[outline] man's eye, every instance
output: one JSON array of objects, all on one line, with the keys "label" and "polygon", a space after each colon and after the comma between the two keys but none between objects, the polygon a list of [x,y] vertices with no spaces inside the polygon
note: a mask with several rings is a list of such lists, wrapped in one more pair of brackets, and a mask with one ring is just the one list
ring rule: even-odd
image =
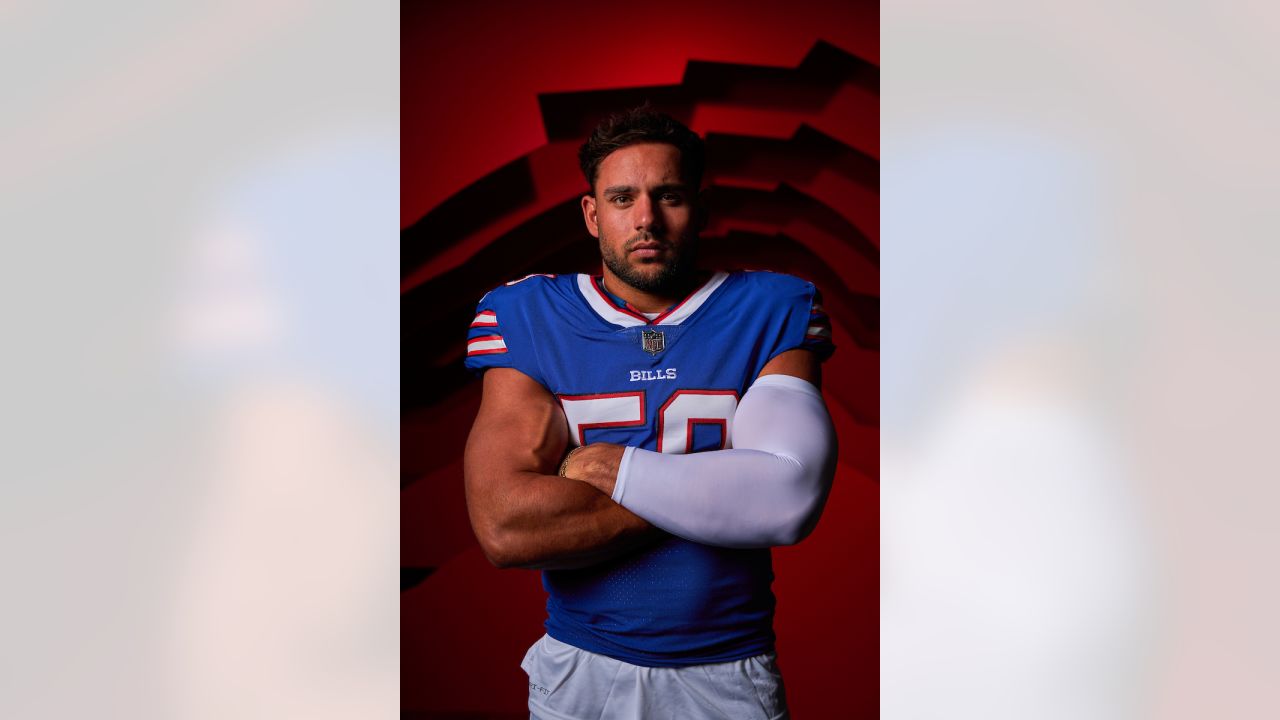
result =
[{"label": "man's eye", "polygon": [[666,193],[661,196],[661,200],[664,202],[673,203],[677,203],[682,202],[683,198],[681,195],[674,193]]},{"label": "man's eye", "polygon": [[610,200],[615,204],[624,204],[630,201],[630,197],[622,195],[615,196]]}]

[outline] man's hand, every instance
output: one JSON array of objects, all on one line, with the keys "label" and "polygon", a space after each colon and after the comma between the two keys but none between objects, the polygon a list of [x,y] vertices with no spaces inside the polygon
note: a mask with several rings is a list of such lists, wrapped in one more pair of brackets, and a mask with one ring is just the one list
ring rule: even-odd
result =
[{"label": "man's hand", "polygon": [[571,452],[564,465],[562,476],[589,484],[607,496],[612,496],[625,447],[609,443],[593,443],[579,448]]}]

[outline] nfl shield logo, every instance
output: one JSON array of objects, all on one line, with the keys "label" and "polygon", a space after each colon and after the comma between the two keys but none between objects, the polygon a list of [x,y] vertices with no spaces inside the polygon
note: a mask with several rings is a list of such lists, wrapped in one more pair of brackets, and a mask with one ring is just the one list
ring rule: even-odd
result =
[{"label": "nfl shield logo", "polygon": [[665,348],[665,341],[663,332],[655,330],[641,330],[641,341],[642,349],[654,356]]}]

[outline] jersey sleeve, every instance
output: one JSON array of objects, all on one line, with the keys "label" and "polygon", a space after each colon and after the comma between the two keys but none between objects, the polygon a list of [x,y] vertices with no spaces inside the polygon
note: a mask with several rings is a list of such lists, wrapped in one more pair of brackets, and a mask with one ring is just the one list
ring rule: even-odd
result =
[{"label": "jersey sleeve", "polygon": [[511,287],[501,287],[485,295],[480,301],[468,330],[464,364],[470,370],[478,374],[491,368],[499,367],[516,369],[544,384],[533,346],[527,303],[522,303]]},{"label": "jersey sleeve", "polygon": [[471,370],[480,371],[494,367],[511,367],[510,354],[498,322],[496,310],[484,307],[483,301],[470,325],[467,337],[465,366]]},{"label": "jersey sleeve", "polygon": [[789,276],[781,275],[774,278],[774,302],[779,303],[777,312],[781,314],[780,328],[775,343],[768,354],[768,360],[788,350],[802,348],[812,351],[820,361],[826,361],[836,349],[832,341],[832,330],[830,320],[823,306],[820,293],[812,283]]}]

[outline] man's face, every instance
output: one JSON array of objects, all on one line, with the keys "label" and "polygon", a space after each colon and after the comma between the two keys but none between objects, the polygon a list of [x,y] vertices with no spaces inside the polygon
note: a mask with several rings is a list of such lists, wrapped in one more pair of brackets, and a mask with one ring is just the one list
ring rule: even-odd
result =
[{"label": "man's face", "polygon": [[599,166],[594,194],[583,198],[582,205],[588,230],[598,239],[606,271],[636,289],[656,293],[677,292],[691,270],[696,244],[696,189],[685,184],[680,167],[680,151],[670,144],[643,143],[622,148],[608,155]]}]

